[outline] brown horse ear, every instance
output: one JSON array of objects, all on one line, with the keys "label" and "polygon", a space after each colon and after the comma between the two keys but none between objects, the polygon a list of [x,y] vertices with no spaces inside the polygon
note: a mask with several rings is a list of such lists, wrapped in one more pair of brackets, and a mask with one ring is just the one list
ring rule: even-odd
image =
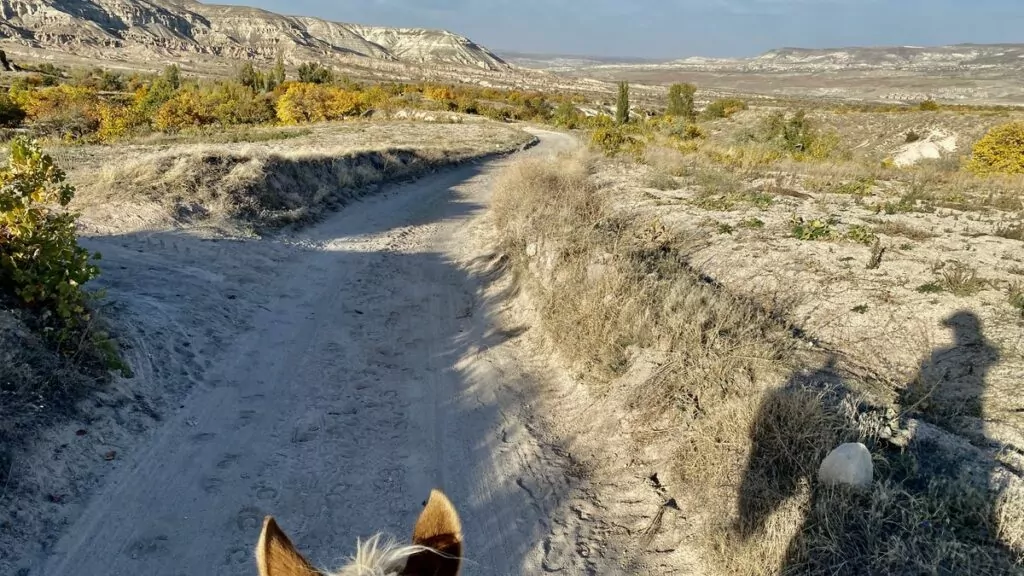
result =
[{"label": "brown horse ear", "polygon": [[415,526],[413,536],[413,544],[436,550],[440,554],[429,551],[418,552],[410,557],[404,572],[404,576],[456,576],[460,570],[462,551],[462,536],[460,520],[454,506],[442,491],[432,490],[430,497]]},{"label": "brown horse ear", "polygon": [[314,569],[296,549],[271,516],[267,516],[264,521],[262,531],[256,549],[256,556],[260,576],[323,576],[320,572]]}]

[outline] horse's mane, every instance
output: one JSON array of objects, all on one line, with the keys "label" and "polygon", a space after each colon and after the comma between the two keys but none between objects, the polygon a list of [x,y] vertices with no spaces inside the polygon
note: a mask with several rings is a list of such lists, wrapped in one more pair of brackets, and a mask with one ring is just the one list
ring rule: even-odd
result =
[{"label": "horse's mane", "polygon": [[412,545],[399,544],[394,540],[379,533],[367,540],[357,540],[356,551],[348,560],[346,565],[335,571],[322,571],[313,566],[294,546],[272,516],[266,516],[255,551],[257,565],[261,576],[401,576],[405,574],[444,576],[458,576],[461,566],[463,545],[461,525],[458,515],[445,493],[432,489],[430,497],[425,503],[413,530]]},{"label": "horse's mane", "polygon": [[428,551],[436,554],[436,551],[424,546],[414,545],[400,545],[391,538],[385,538],[382,534],[378,534],[365,541],[357,541],[356,554],[349,559],[348,564],[336,571],[325,573],[331,576],[397,576],[401,574],[410,556],[423,551]]}]

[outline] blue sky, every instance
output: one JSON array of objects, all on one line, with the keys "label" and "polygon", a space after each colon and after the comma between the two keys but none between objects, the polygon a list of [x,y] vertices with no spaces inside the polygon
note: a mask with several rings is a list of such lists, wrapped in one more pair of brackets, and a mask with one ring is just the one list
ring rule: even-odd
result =
[{"label": "blue sky", "polygon": [[376,25],[445,28],[464,35],[489,48],[533,52],[662,58],[694,56],[748,56],[781,46],[828,47],[859,45],[927,45],[972,42],[977,43],[1024,42],[1024,0],[225,0],[229,3],[256,6],[284,14],[318,16],[326,19]]}]

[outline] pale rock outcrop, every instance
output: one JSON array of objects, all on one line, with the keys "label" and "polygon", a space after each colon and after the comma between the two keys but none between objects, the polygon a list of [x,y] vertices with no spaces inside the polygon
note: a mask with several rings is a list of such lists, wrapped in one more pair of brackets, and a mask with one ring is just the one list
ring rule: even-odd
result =
[{"label": "pale rock outcrop", "polygon": [[873,465],[870,452],[863,443],[847,443],[835,448],[824,460],[819,469],[818,479],[823,484],[831,486],[843,485],[861,488],[866,488],[870,486],[873,479]]},{"label": "pale rock outcrop", "polygon": [[382,28],[326,21],[318,18],[285,16],[254,8],[203,4],[190,0],[0,0],[0,41],[12,48],[17,45],[109,60],[145,60],[163,63],[170,57],[198,56],[236,60],[273,60],[280,52],[289,63],[359,57],[381,61],[420,63],[498,71],[510,69],[508,64],[488,50],[457,34],[441,30]]}]

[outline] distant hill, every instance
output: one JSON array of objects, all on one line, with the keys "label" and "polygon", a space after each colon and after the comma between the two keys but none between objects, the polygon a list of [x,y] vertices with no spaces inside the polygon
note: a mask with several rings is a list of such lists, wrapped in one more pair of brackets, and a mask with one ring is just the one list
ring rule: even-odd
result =
[{"label": "distant hill", "polygon": [[693,58],[675,61],[667,64],[685,67],[732,69],[740,69],[750,71],[815,71],[838,70],[905,70],[938,71],[981,69],[1024,69],[1024,44],[963,44],[947,46],[924,47],[910,46],[886,47],[857,47],[822,49],[788,48],[773,50],[754,58],[723,60]]},{"label": "distant hill", "polygon": [[615,64],[647,64],[663,62],[663,60],[644,58],[618,57],[546,53],[534,53],[503,50],[496,51],[505,61],[527,68],[541,68],[602,65]]},{"label": "distant hill", "polygon": [[898,70],[912,71],[1001,70],[1024,70],[1024,44],[962,44],[958,45],[927,47],[907,46],[883,47],[857,47],[814,49],[785,47],[769,51],[756,57],[734,58],[691,57],[673,60],[598,57],[581,55],[502,53],[509,62],[525,67],[557,71],[628,68],[639,69],[675,69],[701,71],[819,72],[833,70]]},{"label": "distant hill", "polygon": [[246,60],[273,60],[280,51],[289,62],[366,59],[370,61],[383,61],[463,67],[489,71],[502,71],[510,68],[507,63],[489,50],[462,36],[443,30],[374,27],[326,21],[318,18],[285,16],[254,8],[203,4],[190,0],[0,0],[0,46],[12,54],[32,50],[66,54],[78,58],[161,64],[170,59],[191,61]]}]

